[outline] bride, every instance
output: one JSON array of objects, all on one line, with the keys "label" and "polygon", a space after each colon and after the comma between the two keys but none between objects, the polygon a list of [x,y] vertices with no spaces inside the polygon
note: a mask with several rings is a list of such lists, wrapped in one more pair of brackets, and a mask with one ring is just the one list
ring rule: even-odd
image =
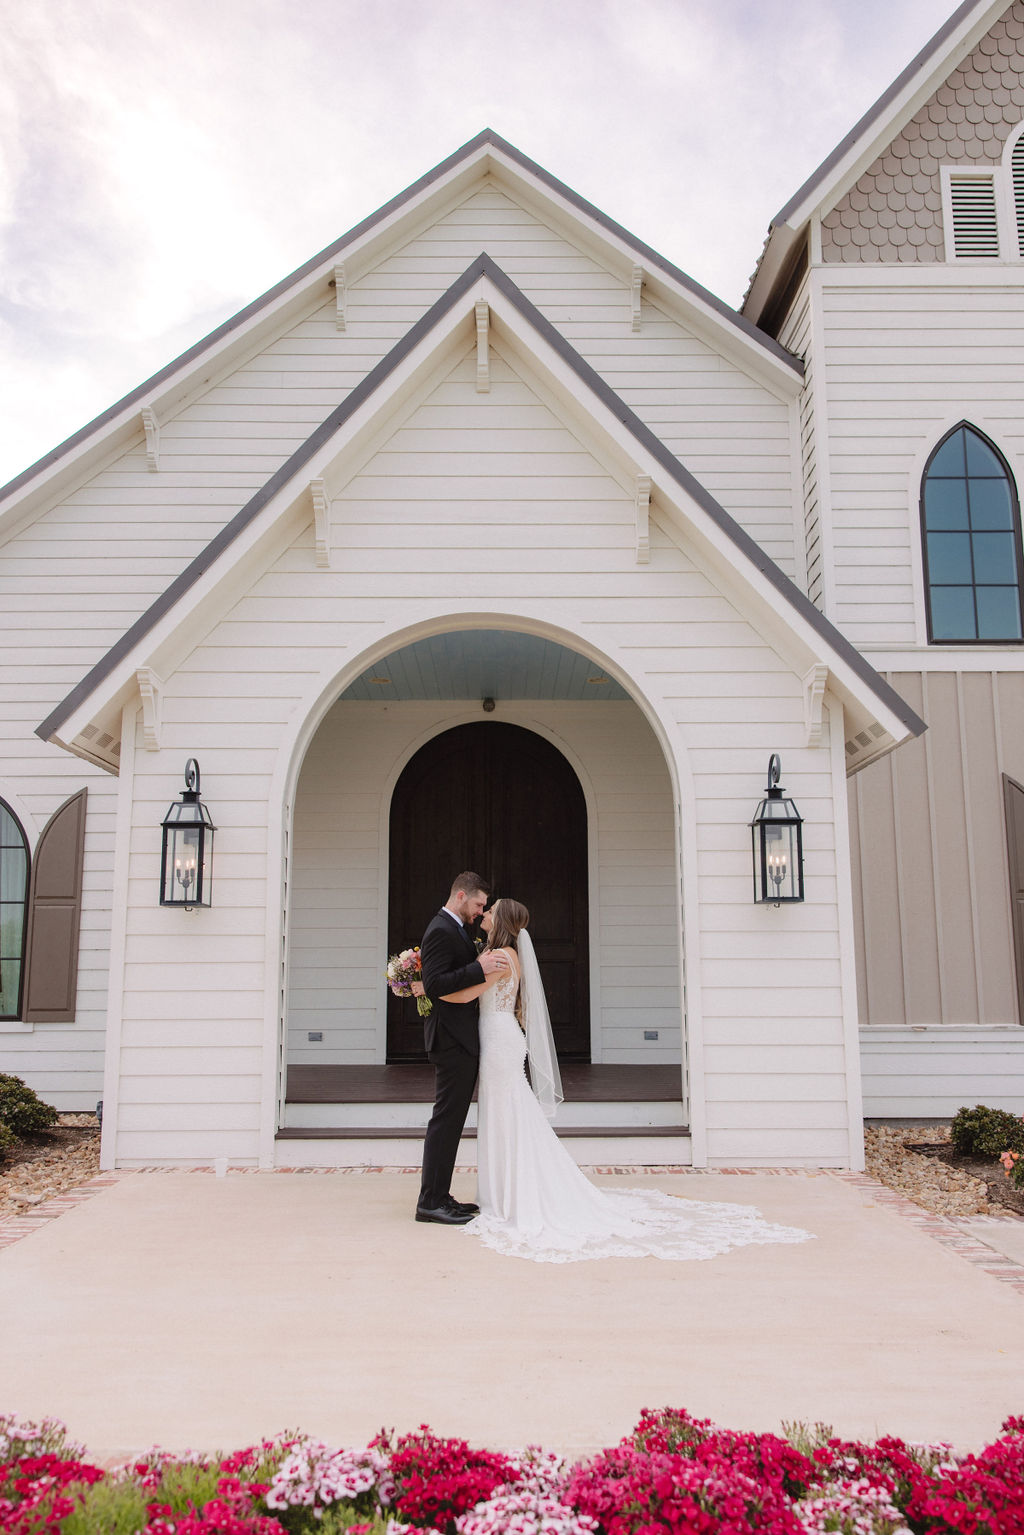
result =
[{"label": "bride", "polygon": [[[464,1002],[480,997],[480,1067],[478,1097],[478,1200],[481,1213],[464,1228],[501,1253],[539,1261],[562,1262],[607,1257],[710,1258],[739,1245],[803,1242],[810,1235],[798,1229],[769,1225],[752,1206],[699,1202],[651,1190],[601,1191],[586,1178],[549,1124],[563,1096],[543,986],[529,933],[527,908],[513,899],[497,898],[480,920],[490,949],[504,951],[509,968],[495,973],[485,984],[462,990],[445,1000]],[[523,1066],[529,1060],[529,1082]]]}]

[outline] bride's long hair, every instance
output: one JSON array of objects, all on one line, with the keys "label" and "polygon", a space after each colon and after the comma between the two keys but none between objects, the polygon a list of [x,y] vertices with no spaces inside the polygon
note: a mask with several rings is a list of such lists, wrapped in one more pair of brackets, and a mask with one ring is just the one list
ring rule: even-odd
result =
[{"label": "bride's long hair", "polygon": [[[508,948],[518,953],[518,935],[529,923],[529,911],[523,904],[510,898],[496,898],[491,905],[492,928],[488,938],[487,947],[491,949]],[[523,998],[521,987],[516,993],[515,1014],[518,1021],[523,1025]]]},{"label": "bride's long hair", "polygon": [[487,947],[492,949],[509,948],[518,952],[518,933],[529,924],[529,910],[521,903],[509,898],[496,898],[491,905],[492,928],[488,938]]}]

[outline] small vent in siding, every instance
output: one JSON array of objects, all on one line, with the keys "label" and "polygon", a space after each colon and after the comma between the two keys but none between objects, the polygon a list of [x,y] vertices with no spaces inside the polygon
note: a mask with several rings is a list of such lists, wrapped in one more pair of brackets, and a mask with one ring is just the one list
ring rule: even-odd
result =
[{"label": "small vent in siding", "polygon": [[994,177],[951,174],[950,189],[955,254],[956,258],[998,258],[999,251]]},{"label": "small vent in siding", "polygon": [[1012,178],[1018,246],[1018,253],[1024,258],[1024,135],[1015,144],[1012,156]]}]

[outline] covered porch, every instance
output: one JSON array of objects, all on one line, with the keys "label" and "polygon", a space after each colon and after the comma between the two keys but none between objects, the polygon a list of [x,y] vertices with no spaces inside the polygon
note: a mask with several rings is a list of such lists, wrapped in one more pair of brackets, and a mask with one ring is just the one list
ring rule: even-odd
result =
[{"label": "covered porch", "polygon": [[[371,666],[344,690],[311,739],[296,784],[290,875],[284,1071],[276,1141],[276,1162],[404,1165],[417,1161],[435,1090],[414,1003],[389,996],[382,976],[387,954],[416,943],[455,869],[477,867],[495,890],[526,901],[548,998],[566,1094],[554,1126],[581,1159],[688,1163],[678,831],[670,766],[644,712],[621,684],[589,657],[538,634],[488,629],[456,630],[397,649]],[[474,1160],[475,1108],[470,1115],[461,1161]]]},{"label": "covered porch", "polygon": [[[302,1165],[408,1165],[418,1160],[434,1094],[434,1072],[426,1062],[360,1066],[291,1067],[281,1125],[276,1138],[278,1166],[296,1165],[296,1154],[301,1151]],[[563,1062],[560,1066],[565,1100],[558,1110],[554,1128],[578,1160],[685,1166],[691,1162],[690,1137],[683,1104],[681,1067],[669,1065],[618,1065]],[[475,1165],[475,1102],[465,1129],[459,1160],[462,1165]]]}]

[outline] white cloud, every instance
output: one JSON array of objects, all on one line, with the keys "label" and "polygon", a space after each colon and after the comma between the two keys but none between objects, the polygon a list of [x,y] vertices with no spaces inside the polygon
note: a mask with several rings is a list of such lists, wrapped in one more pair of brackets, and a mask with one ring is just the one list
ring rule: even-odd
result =
[{"label": "white cloud", "polygon": [[7,6],[0,46],[0,316],[0,481],[11,476],[488,125],[731,303],[738,303],[772,215],[946,17],[937,0],[859,0],[504,0],[161,0],[33,0],[32,6]]}]

